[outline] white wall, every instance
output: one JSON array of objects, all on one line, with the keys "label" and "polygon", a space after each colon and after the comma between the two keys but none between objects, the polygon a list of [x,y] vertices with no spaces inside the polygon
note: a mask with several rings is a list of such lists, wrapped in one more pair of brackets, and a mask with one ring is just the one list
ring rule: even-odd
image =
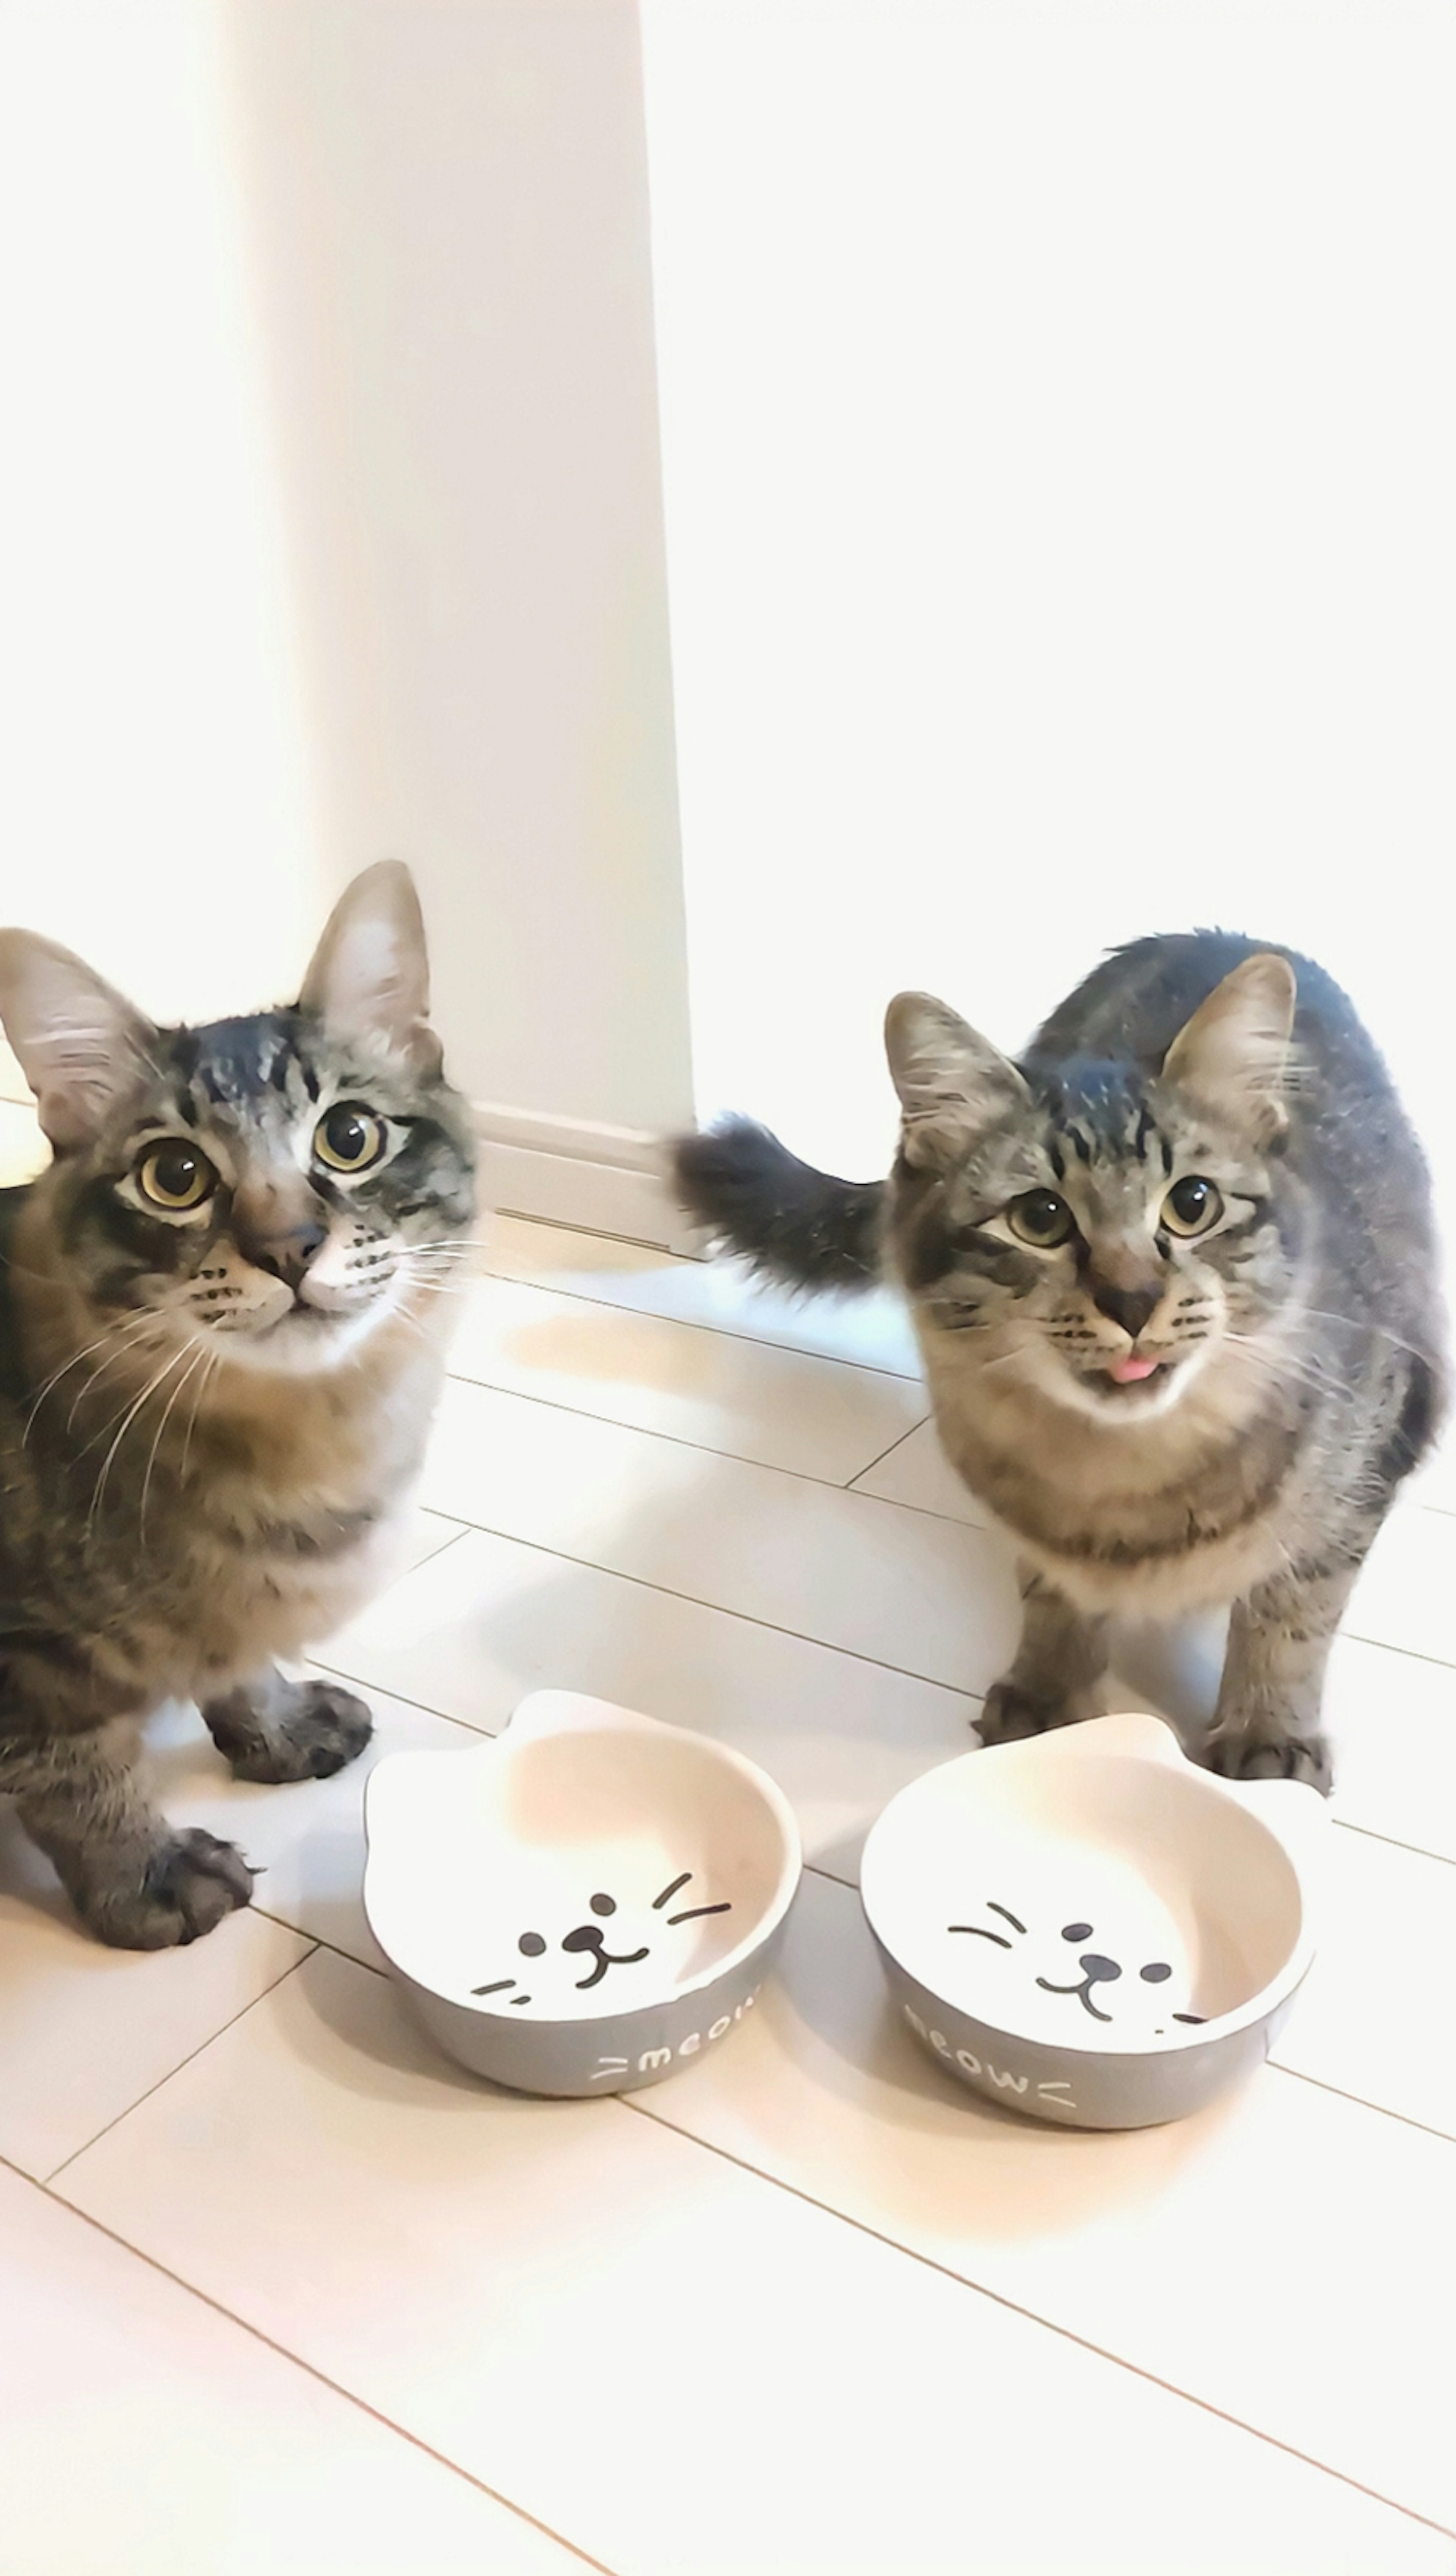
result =
[{"label": "white wall", "polygon": [[877,1027],[896,986],[926,984],[1014,1044],[1110,942],[1211,920],[1311,947],[1353,989],[1404,1081],[1456,1212],[1456,1123],[1446,1117],[1456,826],[1456,341],[1456,21],[1446,6],[1189,0],[1015,0],[1015,5],[718,0],[644,0],[644,39],[694,1043],[700,1105],[753,1108],[811,1155],[856,1175],[884,1168],[893,1127]]},{"label": "white wall", "polygon": [[685,962],[669,677],[639,44],[634,0],[242,0],[228,11],[243,198],[250,215],[299,592],[299,618],[326,864],[337,874],[387,849],[411,858],[434,932],[437,1013],[456,1077],[478,1100],[629,1127],[672,1125],[690,1110]]},{"label": "white wall", "polygon": [[[156,1011],[203,1016],[265,998],[295,975],[321,898],[279,507],[247,301],[241,240],[221,138],[215,14],[181,0],[85,8],[67,0],[35,0],[0,13],[0,259],[5,385],[0,432],[0,911],[74,945]],[[0,1090],[24,1092],[7,1059]]]},{"label": "white wall", "polygon": [[0,909],[79,946],[155,1010],[201,1016],[286,992],[332,891],[356,868],[390,851],[414,864],[431,922],[438,1013],[454,1075],[478,1100],[627,1127],[671,1125],[690,1110],[685,974],[668,666],[639,57],[632,0],[15,0],[0,19],[0,256],[8,318],[0,458],[6,754],[0,762]]}]

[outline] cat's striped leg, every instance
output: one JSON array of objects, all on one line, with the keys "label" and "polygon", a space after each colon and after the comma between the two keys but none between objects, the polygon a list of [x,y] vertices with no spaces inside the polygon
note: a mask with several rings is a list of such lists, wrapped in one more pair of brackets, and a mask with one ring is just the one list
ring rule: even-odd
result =
[{"label": "cat's striped leg", "polygon": [[1359,1567],[1343,1561],[1333,1567],[1295,1567],[1271,1577],[1233,1605],[1222,1681],[1212,1727],[1196,1751],[1206,1767],[1235,1778],[1292,1778],[1328,1791],[1332,1776],[1330,1749],[1319,1724],[1328,1654]]},{"label": "cat's striped leg", "polygon": [[1016,1740],[1102,1713],[1100,1685],[1107,1666],[1107,1619],[1079,1611],[1045,1575],[1023,1563],[1018,1572],[1023,1604],[1023,1631],[1011,1670],[989,1689],[976,1728],[984,1744]]},{"label": "cat's striped leg", "polygon": [[211,1734],[238,1778],[273,1784],[333,1775],[355,1758],[370,1738],[374,1721],[366,1703],[342,1685],[322,1678],[293,1683],[271,1666],[255,1679],[202,1706],[202,1714]]},{"label": "cat's striped leg", "polygon": [[100,1939],[114,1947],[148,1950],[188,1944],[251,1899],[253,1874],[237,1849],[199,1829],[175,1831],[150,1807],[138,1778],[139,1729],[128,1721],[83,1732],[52,1732],[28,1745],[11,1741],[0,1755],[0,1787],[15,1792],[20,1821],[52,1862],[82,1920]]}]

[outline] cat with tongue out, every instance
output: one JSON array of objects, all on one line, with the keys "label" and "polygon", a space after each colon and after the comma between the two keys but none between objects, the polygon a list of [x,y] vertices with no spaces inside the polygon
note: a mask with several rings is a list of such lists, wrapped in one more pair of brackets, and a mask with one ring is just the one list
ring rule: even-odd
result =
[{"label": "cat with tongue out", "polygon": [[1019,1651],[976,1722],[983,1741],[1016,1739],[1099,1712],[1110,1617],[1172,1619],[1197,1608],[1230,1606],[1228,1656],[1201,1758],[1228,1775],[1330,1781],[1319,1711],[1328,1649],[1360,1565],[1399,1486],[1432,1439],[1442,1408],[1442,1330],[1428,1173],[1382,1060],[1344,993],[1309,959],[1220,932],[1147,938],[1113,954],[1060,1006],[1014,1063],[938,1000],[910,992],[890,1004],[885,1043],[903,1114],[899,1150],[888,1182],[851,1185],[810,1169],[751,1121],[736,1119],[674,1147],[678,1192],[691,1215],[763,1272],[800,1289],[856,1289],[885,1276],[909,1296],[946,1454],[1018,1541],[1025,1622]]}]

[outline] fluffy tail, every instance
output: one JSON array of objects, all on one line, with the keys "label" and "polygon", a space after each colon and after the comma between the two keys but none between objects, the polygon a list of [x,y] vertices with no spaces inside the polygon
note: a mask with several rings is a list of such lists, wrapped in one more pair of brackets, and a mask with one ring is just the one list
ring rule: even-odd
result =
[{"label": "fluffy tail", "polygon": [[867,1289],[879,1276],[883,1183],[852,1184],[818,1172],[791,1154],[771,1133],[748,1119],[730,1118],[711,1130],[678,1138],[671,1147],[671,1167],[677,1193],[686,1211],[725,1246],[747,1257],[763,1276],[805,1290]]}]

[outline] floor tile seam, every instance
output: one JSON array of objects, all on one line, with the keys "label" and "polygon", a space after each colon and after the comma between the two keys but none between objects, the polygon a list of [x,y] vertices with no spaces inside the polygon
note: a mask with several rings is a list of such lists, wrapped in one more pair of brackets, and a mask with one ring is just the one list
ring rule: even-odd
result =
[{"label": "floor tile seam", "polygon": [[926,2269],[973,2296],[983,2298],[1142,2381],[1356,2491],[1376,2503],[1446,2537],[1456,2539],[1456,2524],[1449,2526],[1271,2432],[1034,2309],[871,2226],[783,2178],[764,2174],[760,2168],[719,2144],[682,2129],[632,2095],[617,2096],[624,2108],[700,2146],[756,2179],[771,2181],[802,2203]]},{"label": "floor tile seam", "polygon": [[[609,1414],[485,1379],[448,1369],[449,1382],[502,1396],[511,1401],[538,1406],[574,1419],[690,1451],[695,1454],[721,1459],[836,1493],[853,1493],[853,1482],[778,1463],[679,1434],[623,1420]],[[931,1417],[927,1414],[892,1443],[892,1448]],[[871,1471],[878,1460],[873,1458],[853,1471],[854,1477]],[[437,1517],[459,1519],[460,1513],[437,1511]],[[891,1499],[869,1494],[860,1498],[877,1503]],[[925,1514],[934,1517],[955,1523],[955,1515]],[[892,1508],[918,1510],[922,1507],[893,1503]],[[435,1511],[437,1507],[425,1504],[422,1508]]]},{"label": "floor tile seam", "polygon": [[495,2487],[232,2308],[52,2186],[29,2175],[0,2154],[0,2165],[5,2165],[66,2212],[288,2364],[302,2372],[360,2414],[532,2528],[599,2576],[626,2576],[626,2571],[615,2570]]},{"label": "floor tile seam", "polygon": [[[955,1697],[981,1702],[986,1695],[905,1665],[900,1665],[803,1630],[796,1629],[701,1595],[694,1594],[536,1540],[524,1538],[514,1531],[467,1519],[465,1528],[561,1562],[638,1586],[642,1589],[704,1609],[778,1635],[782,1635],[863,1664],[874,1670],[887,1672],[948,1692]],[[946,1520],[946,1527],[966,1526]],[[890,1505],[886,1507],[899,1510],[913,1507]],[[828,1487],[829,1492],[843,1492],[842,1488]]]},{"label": "floor tile seam", "polygon": [[523,1278],[513,1272],[486,1268],[471,1275],[496,1280],[501,1284],[531,1288],[603,1310],[712,1334],[748,1347],[778,1350],[810,1360],[820,1360],[911,1385],[924,1384],[923,1371],[900,1368],[884,1361],[860,1360],[845,1354],[817,1350],[764,1333],[753,1333],[716,1322],[662,1314],[655,1310],[551,1283],[539,1278]]},{"label": "floor tile seam", "polygon": [[228,2016],[153,2082],[43,2176],[32,2178],[43,2188],[49,2188],[68,2167],[155,2095],[184,2068],[200,2056],[307,1961],[318,1945],[314,1937],[262,1909],[250,1905],[246,1910],[276,1924],[306,1945],[301,1956],[289,1962],[251,1997]]}]

